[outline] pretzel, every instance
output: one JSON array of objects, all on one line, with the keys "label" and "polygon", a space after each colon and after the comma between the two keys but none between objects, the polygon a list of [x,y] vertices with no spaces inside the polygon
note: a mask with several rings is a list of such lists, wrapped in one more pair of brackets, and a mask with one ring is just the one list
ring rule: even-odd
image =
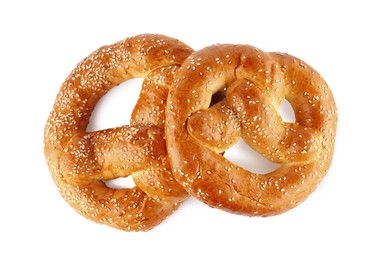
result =
[{"label": "pretzel", "polygon": [[[191,195],[210,206],[234,213],[252,216],[267,216],[279,214],[297,206],[313,192],[324,177],[330,166],[333,154],[337,120],[337,110],[332,94],[325,81],[314,69],[304,62],[288,54],[276,53],[267,53],[248,45],[233,45],[227,44],[207,47],[194,53],[188,57],[175,77],[175,82],[169,92],[166,115],[166,138],[168,153],[175,178]],[[271,161],[280,163],[280,167],[273,171],[265,174],[253,173],[231,162],[223,157],[223,152],[236,143],[240,136],[253,149]],[[284,122],[277,110],[284,98],[290,102],[295,112],[296,122],[290,123]]]},{"label": "pretzel", "polygon": [[[85,217],[96,222],[127,231],[145,231],[154,227],[174,211],[188,195],[173,178],[167,158],[164,136],[164,111],[168,89],[178,68],[184,60],[192,52],[191,48],[175,39],[160,35],[151,35],[147,34],[125,39],[117,43],[102,47],[79,63],[62,85],[48,119],[44,132],[45,157],[53,178],[63,198],[75,209]],[[93,132],[86,132],[90,116],[99,99],[113,87],[127,80],[136,77],[145,77],[139,99],[131,117],[131,125]],[[113,189],[106,186],[103,181],[132,175],[136,186],[130,189]]]}]

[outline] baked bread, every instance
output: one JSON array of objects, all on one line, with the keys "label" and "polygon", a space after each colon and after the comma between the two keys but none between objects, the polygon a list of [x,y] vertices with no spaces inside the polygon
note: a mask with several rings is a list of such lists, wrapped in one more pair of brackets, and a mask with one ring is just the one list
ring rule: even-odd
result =
[{"label": "baked bread", "polygon": [[[85,217],[96,222],[127,231],[143,231],[151,229],[174,211],[188,195],[172,176],[167,158],[164,133],[164,111],[168,88],[172,81],[174,75],[181,64],[193,51],[190,47],[179,41],[162,35],[153,35],[147,34],[128,38],[114,44],[102,47],[81,61],[62,84],[47,122],[44,135],[44,150],[47,163],[53,178],[63,198],[76,210]],[[131,125],[94,132],[86,132],[90,116],[99,99],[113,87],[129,79],[140,77],[145,78],[140,97],[133,112]],[[113,189],[106,186],[104,180],[133,175],[136,187],[129,189]]]},{"label": "baked bread", "polygon": [[[210,206],[238,214],[253,216],[266,216],[279,214],[297,206],[313,192],[324,177],[332,161],[337,123],[337,109],[330,89],[318,72],[301,60],[288,54],[276,53],[267,53],[248,45],[223,44],[210,46],[191,54],[182,65],[175,77],[175,81],[169,93],[166,114],[166,134],[168,154],[175,178],[191,195]],[[274,171],[264,174],[252,173],[224,158],[222,153],[236,142],[241,137],[251,147],[271,161],[280,163],[280,167]],[[295,112],[296,122],[290,123],[284,122],[278,112],[278,108],[285,98],[290,102]],[[216,104],[211,102],[217,94],[225,98],[218,97]]]}]

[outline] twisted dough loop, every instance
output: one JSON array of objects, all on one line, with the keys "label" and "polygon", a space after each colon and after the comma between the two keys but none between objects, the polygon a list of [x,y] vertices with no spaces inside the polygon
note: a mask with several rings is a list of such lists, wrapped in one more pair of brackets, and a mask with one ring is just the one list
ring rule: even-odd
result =
[{"label": "twisted dough loop", "polygon": [[[188,195],[176,182],[172,176],[167,158],[164,137],[164,111],[168,88],[177,70],[186,57],[190,55],[192,49],[177,40],[161,35],[139,35],[99,49],[78,64],[62,85],[46,125],[44,139],[46,159],[54,180],[62,196],[71,206],[88,219],[123,230],[149,230],[173,212]],[[132,115],[132,125],[88,133],[86,131],[90,115],[99,99],[113,87],[127,80],[136,77],[145,77],[140,97]],[[110,189],[102,181],[133,174],[136,187],[129,189]]]},{"label": "twisted dough loop", "polygon": [[[227,44],[208,47],[193,53],[183,64],[175,78],[175,82],[169,94],[166,115],[166,133],[168,153],[175,178],[193,196],[211,206],[235,213],[253,216],[265,216],[279,214],[296,206],[308,197],[324,177],[331,163],[333,153],[337,118],[336,106],[331,92],[326,83],[316,71],[304,62],[290,55],[278,53],[266,53],[247,45],[231,45]],[[234,144],[241,137],[254,149],[270,160],[282,164],[276,171],[265,174],[254,174],[230,162],[220,154]],[[284,123],[277,110],[281,103],[285,98],[290,102],[295,112],[296,123]],[[221,91],[226,92],[226,98],[209,108],[212,96]]]}]

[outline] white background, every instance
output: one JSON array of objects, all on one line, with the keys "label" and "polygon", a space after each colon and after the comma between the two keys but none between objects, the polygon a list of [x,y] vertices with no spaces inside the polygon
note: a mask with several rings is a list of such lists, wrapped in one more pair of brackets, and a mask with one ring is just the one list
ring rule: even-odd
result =
[{"label": "white background", "polygon": [[[1,122],[0,135],[1,144],[0,233],[0,259],[141,259],[230,259],[357,259],[390,259],[389,168],[389,93],[390,45],[389,36],[390,26],[389,9],[385,1],[286,1],[158,1],[93,1],[85,3],[81,1],[2,1],[0,5]],[[194,199],[190,199],[158,227],[147,233],[128,233],[90,222],[79,215],[63,201],[52,180],[43,156],[43,129],[60,85],[78,62],[100,46],[113,43],[126,37],[148,32],[164,34],[179,39],[197,50],[213,43],[246,43],[267,51],[284,51],[301,58],[321,73],[333,91],[339,111],[339,121],[334,161],[327,176],[316,191],[302,205],[282,215],[268,218],[251,218],[229,214],[206,206]],[[131,110],[130,98],[138,96],[136,88],[126,88],[126,84],[111,91],[99,106],[100,115],[93,121],[95,129],[127,124]]]}]

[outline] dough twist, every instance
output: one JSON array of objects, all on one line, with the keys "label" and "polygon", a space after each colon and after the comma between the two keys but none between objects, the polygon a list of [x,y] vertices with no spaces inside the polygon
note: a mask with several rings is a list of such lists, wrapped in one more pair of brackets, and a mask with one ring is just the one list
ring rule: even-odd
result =
[{"label": "dough twist", "polygon": [[[236,45],[226,44],[207,47],[192,54],[183,64],[176,76],[168,97],[166,116],[166,133],[168,153],[175,178],[190,194],[212,207],[216,207],[234,213],[255,216],[266,216],[282,213],[298,205],[312,193],[325,175],[331,163],[333,154],[337,120],[336,106],[331,92],[323,78],[306,63],[288,54],[276,53],[267,53],[248,45]],[[270,160],[281,164],[279,168],[272,172],[264,174],[252,173],[222,157],[223,152],[234,144],[241,137],[255,150]],[[295,112],[296,122],[292,123],[283,122],[277,110],[284,98],[290,102]],[[215,104],[211,103],[216,94],[226,98],[219,98]]]},{"label": "dough twist", "polygon": [[[128,38],[117,43],[100,48],[78,64],[62,85],[48,119],[44,135],[45,156],[53,178],[62,196],[71,206],[88,219],[123,230],[148,230],[158,224],[175,210],[188,195],[176,182],[172,176],[167,158],[164,136],[164,113],[168,87],[172,83],[173,77],[180,65],[193,52],[191,48],[175,39],[160,35],[151,35],[147,34]],[[113,87],[129,79],[138,77],[145,78],[140,97],[133,112],[131,125],[94,132],[86,132],[90,116],[99,99]],[[129,189],[114,189],[107,187],[103,181],[133,175],[136,187]]]}]

